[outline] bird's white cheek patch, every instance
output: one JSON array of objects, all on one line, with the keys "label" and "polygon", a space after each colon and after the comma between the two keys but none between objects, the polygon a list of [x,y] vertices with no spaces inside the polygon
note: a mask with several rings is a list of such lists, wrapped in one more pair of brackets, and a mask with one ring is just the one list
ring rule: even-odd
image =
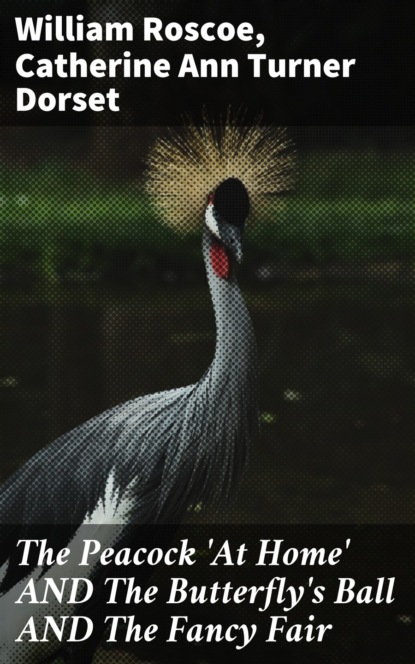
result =
[{"label": "bird's white cheek patch", "polygon": [[218,225],[213,212],[213,204],[209,204],[206,209],[205,217],[205,221],[207,226],[212,233],[219,239],[220,239],[220,235]]},{"label": "bird's white cheek patch", "polygon": [[217,275],[221,278],[227,279],[229,276],[230,266],[229,257],[225,248],[223,244],[216,241],[210,248],[210,258],[212,267]]}]

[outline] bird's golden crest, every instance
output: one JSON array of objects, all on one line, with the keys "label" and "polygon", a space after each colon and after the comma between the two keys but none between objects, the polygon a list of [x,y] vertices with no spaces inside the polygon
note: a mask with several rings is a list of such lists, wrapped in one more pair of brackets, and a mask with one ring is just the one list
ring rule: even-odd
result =
[{"label": "bird's golden crest", "polygon": [[247,126],[239,125],[237,115],[233,120],[228,112],[227,121],[218,127],[206,121],[200,127],[189,123],[180,129],[170,130],[167,136],[158,139],[150,150],[147,161],[147,189],[163,222],[179,232],[185,233],[199,228],[209,193],[216,189],[220,183],[229,178],[237,178],[242,181],[248,192],[251,204],[250,219],[275,220],[277,211],[276,196],[291,189],[294,181],[294,154],[292,144],[286,135],[285,129],[259,125]]}]

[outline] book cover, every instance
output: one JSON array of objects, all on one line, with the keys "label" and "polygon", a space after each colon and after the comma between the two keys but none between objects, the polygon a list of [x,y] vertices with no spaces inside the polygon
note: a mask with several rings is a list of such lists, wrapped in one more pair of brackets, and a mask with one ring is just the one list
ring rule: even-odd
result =
[{"label": "book cover", "polygon": [[167,662],[311,662],[375,664],[414,661],[414,419],[413,378],[414,8],[410,1],[226,0],[75,0],[4,0],[0,9],[0,429],[1,433],[0,662]]}]

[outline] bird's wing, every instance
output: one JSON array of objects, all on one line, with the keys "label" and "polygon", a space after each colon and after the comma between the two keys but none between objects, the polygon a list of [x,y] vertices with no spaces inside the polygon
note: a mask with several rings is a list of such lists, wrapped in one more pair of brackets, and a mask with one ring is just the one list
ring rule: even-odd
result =
[{"label": "bird's wing", "polygon": [[98,514],[108,497],[108,482],[112,477],[114,504],[134,489],[134,517],[137,522],[147,523],[156,515],[157,487],[166,447],[178,424],[178,412],[192,386],[137,398],[105,412],[62,436],[38,452],[4,484],[0,491],[0,522],[1,526],[0,568],[7,562],[7,570],[0,588],[1,593],[34,569],[35,561],[25,568],[18,565],[20,553],[16,548],[17,541],[24,538],[47,539],[49,545],[57,550],[66,546],[80,525],[91,521],[91,517]]}]

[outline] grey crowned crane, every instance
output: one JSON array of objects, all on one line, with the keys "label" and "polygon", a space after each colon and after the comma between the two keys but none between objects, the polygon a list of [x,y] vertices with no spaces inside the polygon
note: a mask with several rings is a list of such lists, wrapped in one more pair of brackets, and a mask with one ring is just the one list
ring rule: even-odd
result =
[{"label": "grey crowned crane", "polygon": [[[189,126],[156,142],[148,158],[148,189],[165,222],[183,231],[204,223],[202,250],[216,321],[216,347],[212,364],[196,384],[133,399],[101,414],[62,436],[36,454],[3,485],[0,495],[0,523],[5,524],[49,524],[50,541],[57,550],[71,543],[71,550],[78,545],[83,524],[96,528],[101,542],[131,543],[143,524],[175,524],[192,506],[226,500],[243,471],[250,442],[258,426],[256,347],[251,321],[237,282],[236,266],[242,259],[244,225],[250,211],[263,214],[270,196],[289,189],[292,178],[292,156],[283,132],[277,129],[258,127],[240,127],[228,120],[222,128]],[[3,623],[0,627],[0,662],[45,662],[60,654],[66,662],[90,662],[104,630],[102,619],[95,630],[93,639],[77,648],[51,640],[47,643],[28,643],[28,634],[17,644],[11,634],[20,635],[34,607],[29,605],[20,613],[14,612],[14,603],[30,577],[37,587],[44,583],[44,576],[71,576],[67,568],[27,566],[17,566],[15,547],[24,526],[12,525],[5,529],[0,554],[0,613]],[[39,623],[53,608],[39,605],[35,621]],[[96,564],[89,573],[97,580],[109,572]],[[63,607],[57,605],[54,610],[61,616]]]}]

